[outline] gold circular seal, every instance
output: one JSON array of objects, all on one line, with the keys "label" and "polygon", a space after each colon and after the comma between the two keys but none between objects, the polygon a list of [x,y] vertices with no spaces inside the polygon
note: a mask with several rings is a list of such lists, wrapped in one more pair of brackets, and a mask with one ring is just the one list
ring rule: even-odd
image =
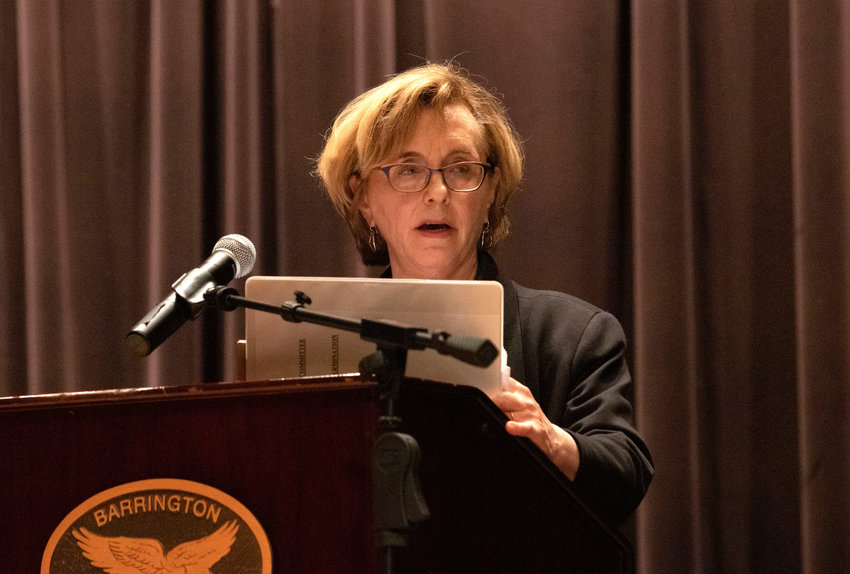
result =
[{"label": "gold circular seal", "polygon": [[272,574],[271,549],[268,539],[260,524],[250,511],[238,501],[225,493],[205,484],[179,479],[150,479],[120,485],[98,493],[75,508],[57,527],[48,541],[42,560],[41,574],[99,574],[112,572],[145,573],[198,572]]}]

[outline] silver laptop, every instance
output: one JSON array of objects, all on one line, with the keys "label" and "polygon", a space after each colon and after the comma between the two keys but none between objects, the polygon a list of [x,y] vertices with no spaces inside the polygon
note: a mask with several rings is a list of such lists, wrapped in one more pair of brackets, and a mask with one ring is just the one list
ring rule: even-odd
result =
[{"label": "silver laptop", "polygon": [[[295,300],[294,291],[303,291],[313,302],[306,309],[358,321],[362,319],[389,321],[434,332],[443,330],[453,336],[475,336],[489,339],[498,349],[502,349],[503,289],[496,281],[438,281],[432,280],[255,276],[247,279],[245,293],[247,298],[275,305]],[[272,314],[246,309],[246,375],[248,380],[259,380],[350,373],[357,373],[360,359],[376,350],[376,344],[360,339],[359,334],[304,322],[294,323]],[[489,394],[501,387],[501,366],[498,358],[485,368],[470,365],[431,349],[408,351],[406,376],[475,386]]]}]

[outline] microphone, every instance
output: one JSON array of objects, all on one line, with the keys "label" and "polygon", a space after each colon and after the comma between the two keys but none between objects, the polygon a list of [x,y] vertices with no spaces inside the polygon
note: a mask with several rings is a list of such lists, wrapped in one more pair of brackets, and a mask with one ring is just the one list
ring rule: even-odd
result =
[{"label": "microphone", "polygon": [[204,293],[217,286],[228,284],[231,280],[247,275],[253,267],[256,257],[256,250],[252,242],[246,237],[236,234],[231,234],[220,238],[214,247],[211,255],[198,267],[182,275],[171,287],[172,293],[154,308],[134,326],[125,338],[126,345],[139,357],[147,356],[189,319],[193,320],[201,314],[205,308]]}]

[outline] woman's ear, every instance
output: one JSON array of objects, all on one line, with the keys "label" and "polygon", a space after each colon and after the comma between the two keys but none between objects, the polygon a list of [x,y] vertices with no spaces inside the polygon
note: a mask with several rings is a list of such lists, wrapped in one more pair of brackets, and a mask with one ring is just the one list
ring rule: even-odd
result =
[{"label": "woman's ear", "polygon": [[348,182],[349,188],[353,198],[356,198],[362,181],[359,175],[355,173],[350,175]]},{"label": "woman's ear", "polygon": [[368,224],[371,220],[371,209],[369,204],[368,189],[369,188],[363,187],[363,181],[357,174],[352,174],[349,179],[349,185],[355,204]]}]

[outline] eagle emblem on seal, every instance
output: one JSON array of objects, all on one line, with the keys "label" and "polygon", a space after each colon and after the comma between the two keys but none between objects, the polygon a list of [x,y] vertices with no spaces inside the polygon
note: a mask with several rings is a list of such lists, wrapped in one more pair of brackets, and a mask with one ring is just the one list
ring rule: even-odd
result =
[{"label": "eagle emblem on seal", "polygon": [[181,543],[166,554],[160,542],[153,539],[122,537],[105,537],[97,535],[84,528],[71,531],[84,555],[93,566],[101,569],[108,574],[212,574],[211,567],[229,552],[235,540],[239,528],[235,521],[229,521],[213,533],[200,539]]}]

